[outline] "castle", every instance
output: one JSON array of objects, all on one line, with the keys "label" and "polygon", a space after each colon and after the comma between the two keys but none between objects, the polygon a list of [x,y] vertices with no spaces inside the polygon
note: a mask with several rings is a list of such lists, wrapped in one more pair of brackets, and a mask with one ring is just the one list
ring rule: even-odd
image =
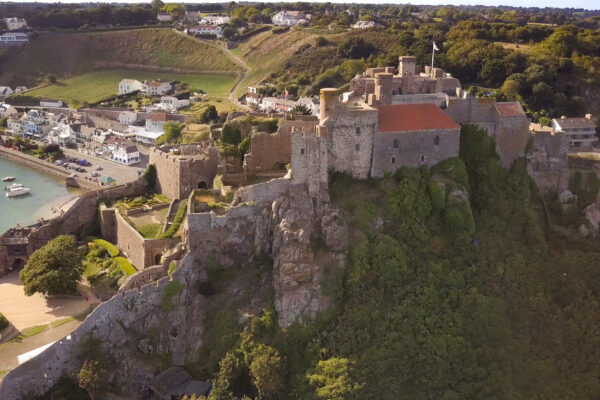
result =
[{"label": "castle", "polygon": [[357,75],[350,83],[350,92],[340,94],[338,89],[327,88],[321,89],[319,122],[312,127],[303,127],[293,130],[291,160],[292,184],[306,184],[315,202],[327,202],[326,193],[328,172],[332,170],[344,172],[358,179],[383,176],[405,166],[415,168],[423,165],[431,166],[449,158],[458,157],[460,141],[460,123],[473,123],[487,130],[496,139],[496,149],[504,166],[509,167],[516,158],[523,157],[528,136],[529,121],[518,102],[498,102],[489,98],[475,98],[462,90],[460,82],[439,68],[425,68],[425,73],[419,73],[414,57],[400,57],[398,68],[369,68],[361,75]]}]

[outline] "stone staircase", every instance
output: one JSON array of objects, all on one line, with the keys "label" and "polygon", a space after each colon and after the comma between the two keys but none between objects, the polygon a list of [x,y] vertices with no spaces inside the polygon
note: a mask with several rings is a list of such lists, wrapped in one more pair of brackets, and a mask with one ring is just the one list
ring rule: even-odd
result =
[{"label": "stone staircase", "polygon": [[168,214],[165,223],[163,227],[162,233],[165,233],[173,223],[176,214],[180,203],[180,200],[175,199],[170,203]]}]

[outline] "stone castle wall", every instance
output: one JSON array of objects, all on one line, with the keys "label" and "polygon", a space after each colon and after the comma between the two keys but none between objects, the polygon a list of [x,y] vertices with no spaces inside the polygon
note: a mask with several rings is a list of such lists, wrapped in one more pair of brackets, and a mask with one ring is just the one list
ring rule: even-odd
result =
[{"label": "stone castle wall", "polygon": [[528,155],[528,171],[538,187],[542,191],[554,191],[558,192],[568,188],[569,175],[570,175],[568,163],[568,144],[565,135],[556,133],[552,134],[549,132],[537,132],[533,137],[532,150]]},{"label": "stone castle wall", "polygon": [[264,132],[256,133],[252,134],[250,153],[246,154],[244,158],[244,172],[248,175],[254,175],[258,173],[279,169],[289,163],[291,158],[291,131],[287,130],[283,130],[275,134],[271,134]]},{"label": "stone castle wall", "polygon": [[425,131],[393,133],[376,133],[374,141],[372,177],[383,177],[385,171],[392,173],[402,166],[417,168],[424,165],[432,166],[448,158],[458,157],[460,145],[460,129],[448,129]]},{"label": "stone castle wall", "polygon": [[378,125],[378,113],[376,109],[370,108],[366,109],[340,108],[330,114],[325,121],[320,121],[326,128],[327,132],[326,136],[329,150],[329,157],[328,164],[329,168],[338,171],[345,172],[358,179],[368,179],[371,166],[373,146],[373,139]]},{"label": "stone castle wall", "polygon": [[204,157],[196,155],[191,155],[181,156],[167,153],[155,148],[150,149],[149,163],[155,165],[157,170],[157,179],[155,189],[166,196],[173,199],[181,199],[187,197],[192,190],[201,186],[207,188],[212,187],[214,178],[217,173],[218,159],[218,152],[216,148],[211,147],[207,149],[208,155]]},{"label": "stone castle wall", "polygon": [[244,202],[252,202],[260,204],[263,203],[272,203],[278,197],[288,190],[291,182],[291,180],[287,178],[280,178],[276,179],[273,179],[267,182],[257,184],[243,187],[237,190],[234,196],[234,204]]}]

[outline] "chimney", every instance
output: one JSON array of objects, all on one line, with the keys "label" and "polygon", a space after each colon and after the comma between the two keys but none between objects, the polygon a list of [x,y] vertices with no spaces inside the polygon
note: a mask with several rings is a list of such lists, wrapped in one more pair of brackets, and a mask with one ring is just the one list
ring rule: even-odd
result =
[{"label": "chimney", "polygon": [[588,113],[589,114],[585,114],[585,119],[587,120],[591,120],[592,116],[592,115]]}]

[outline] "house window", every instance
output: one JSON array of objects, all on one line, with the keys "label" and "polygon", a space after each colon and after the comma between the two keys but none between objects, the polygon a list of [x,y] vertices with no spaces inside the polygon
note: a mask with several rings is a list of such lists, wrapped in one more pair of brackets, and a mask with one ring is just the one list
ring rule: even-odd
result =
[{"label": "house window", "polygon": [[360,149],[360,144],[356,143],[358,144],[355,144],[355,151],[359,151]]},{"label": "house window", "polygon": [[360,127],[356,127],[355,130],[356,135],[360,135],[361,131],[360,133]]},{"label": "house window", "polygon": [[393,142],[393,148],[398,148],[398,139],[394,139]]},{"label": "house window", "polygon": [[439,145],[440,141],[440,140],[439,136],[435,136],[434,141],[434,145]]}]

